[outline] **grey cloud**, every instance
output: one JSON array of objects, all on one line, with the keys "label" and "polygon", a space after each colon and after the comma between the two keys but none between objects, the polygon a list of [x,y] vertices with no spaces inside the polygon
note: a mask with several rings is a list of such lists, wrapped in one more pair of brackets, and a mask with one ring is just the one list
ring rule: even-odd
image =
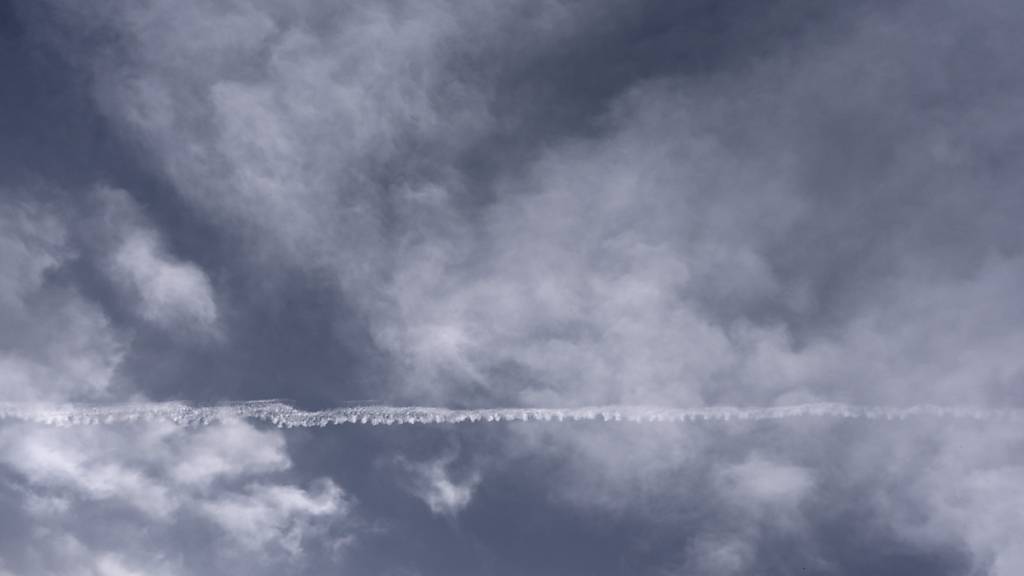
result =
[{"label": "grey cloud", "polygon": [[[127,189],[125,216],[108,226],[66,193],[38,192],[57,207],[12,191],[0,206],[0,250],[6,272],[0,281],[1,400],[175,399],[195,402],[282,397],[312,411],[348,398],[458,408],[639,403],[689,407],[847,402],[901,407],[923,403],[1020,409],[1022,332],[1021,134],[1020,7],[995,0],[967,6],[949,2],[862,3],[805,8],[791,2],[407,3],[100,3],[19,8],[18,44],[55,52],[65,63],[45,69],[81,89],[45,102],[103,128],[105,167],[82,169],[85,145],[26,146],[40,178],[88,180],[70,190]],[[112,486],[129,495],[159,489],[197,509],[182,521],[216,542],[234,532],[241,549],[270,549],[265,565],[326,572],[345,562],[368,573],[794,573],[1017,573],[1023,555],[1009,535],[1020,529],[1018,429],[1003,424],[920,419],[888,425],[799,419],[724,426],[606,426],[588,422],[448,428],[344,428],[284,433],[249,426],[173,432],[149,448],[192,464],[139,464],[140,441],[103,428],[80,439],[36,428],[11,446],[24,452],[46,437],[54,461],[7,462],[2,506],[47,532],[42,542],[93,571],[190,570],[194,561],[172,557],[153,565],[104,539],[147,514],[113,505]],[[349,492],[380,521],[351,540],[327,519],[346,513]],[[449,464],[429,458],[453,434],[480,476],[457,477]],[[101,532],[52,520],[68,508],[125,521]],[[63,565],[38,563],[0,547],[6,571],[60,572]],[[5,111],[0,116],[13,134],[49,131]],[[406,466],[373,466],[392,450],[408,454]],[[188,536],[167,528],[165,550],[180,551]],[[93,452],[106,441],[124,447],[108,461]],[[151,496],[152,519],[176,507]],[[42,92],[37,78],[3,93]],[[162,548],[142,537],[138,549]]]},{"label": "grey cloud", "polygon": [[[680,82],[636,88],[614,112],[614,127],[606,138],[555,147],[529,178],[508,186],[532,191],[497,204],[483,232],[479,261],[427,242],[408,253],[396,290],[412,357],[424,356],[422,364],[441,363],[462,380],[484,381],[486,368],[510,365],[512,379],[531,379],[550,387],[575,386],[597,390],[605,380],[614,392],[659,387],[678,400],[693,400],[691,386],[708,386],[718,398],[739,378],[738,392],[748,399],[751,389],[771,385],[775,393],[807,393],[803,380],[862,394],[894,386],[921,391],[913,376],[900,372],[901,353],[885,359],[865,340],[898,338],[899,330],[865,320],[876,315],[910,314],[904,325],[935,333],[924,325],[940,310],[993,305],[1015,318],[1017,311],[1012,298],[973,298],[973,290],[988,290],[1019,273],[1020,236],[1005,215],[1016,212],[1012,168],[977,179],[967,167],[984,161],[980,144],[961,151],[959,164],[931,157],[927,143],[938,129],[949,139],[983,138],[974,125],[932,123],[935,113],[955,118],[1004,106],[1000,96],[986,93],[927,112],[914,109],[931,69],[909,69],[913,62],[942,60],[924,51],[932,42],[890,32],[879,18],[867,18],[858,33],[821,53],[766,62],[759,74],[691,88]],[[940,233],[961,189],[977,190],[977,207],[959,220],[965,226],[975,226],[973,269],[964,270],[957,254],[935,249],[928,239]],[[827,122],[873,135],[894,159],[886,162],[855,139],[827,142],[843,132],[826,132]],[[907,75],[884,74],[888,63],[872,68],[871,54],[887,44],[900,51]],[[962,303],[937,302],[926,318],[913,315],[922,290],[943,292]],[[902,231],[888,223],[908,206],[920,206],[914,225]],[[822,174],[827,163],[866,163],[860,172]],[[776,364],[766,376],[747,366],[749,351]],[[889,364],[896,373],[858,374],[858,366]],[[842,203],[851,201],[855,222],[832,224],[848,212]],[[864,76],[835,77],[836,70],[865,70]],[[984,348],[1010,350],[1016,331],[1007,340]],[[888,120],[890,110],[899,110],[898,130]],[[942,382],[929,384],[929,394],[941,394]],[[957,394],[981,388],[957,384]],[[835,91],[835,98],[820,95],[824,85]],[[921,341],[920,334],[907,335],[908,344]],[[968,317],[956,329],[970,332]]]},{"label": "grey cloud", "polygon": [[53,276],[75,256],[75,248],[69,244],[65,224],[60,215],[33,204],[5,205],[0,215],[1,226],[0,247],[7,270],[0,294],[0,316],[5,326],[0,347],[0,384],[7,398],[25,400],[101,397],[111,384],[124,353],[124,338],[113,326],[103,310],[87,299],[73,286],[64,285]]}]

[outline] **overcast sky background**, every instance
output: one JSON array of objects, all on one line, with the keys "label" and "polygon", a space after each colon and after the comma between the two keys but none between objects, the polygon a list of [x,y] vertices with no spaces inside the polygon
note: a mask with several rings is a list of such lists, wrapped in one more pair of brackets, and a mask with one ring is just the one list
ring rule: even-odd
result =
[{"label": "overcast sky background", "polygon": [[[651,1],[117,1],[12,0],[0,8],[0,402],[108,402],[177,400],[201,404],[276,397],[308,410],[361,402],[462,407],[561,406],[613,403],[673,406],[774,405],[827,401],[902,406],[924,403],[1024,408],[1024,4],[1013,0],[857,2],[703,0]],[[1020,575],[1024,570],[1024,431],[1019,424],[929,420],[889,422],[796,419],[777,422],[684,424],[524,423],[282,430],[246,421],[189,430],[159,423],[66,429],[0,422],[0,575],[372,574],[377,575]]]}]

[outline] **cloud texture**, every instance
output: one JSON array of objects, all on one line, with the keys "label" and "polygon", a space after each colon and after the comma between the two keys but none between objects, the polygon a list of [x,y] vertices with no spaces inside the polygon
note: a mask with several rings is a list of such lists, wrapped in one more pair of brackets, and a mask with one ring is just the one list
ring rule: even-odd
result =
[{"label": "cloud texture", "polygon": [[[861,3],[811,6],[796,2],[354,2],[70,2],[14,2],[0,12],[4,52],[0,152],[17,151],[21,161],[0,160],[0,402],[23,421],[1,422],[0,510],[0,574],[134,574],[272,573],[489,574],[1017,574],[1024,568],[1024,552],[1009,535],[1024,529],[1020,422],[1002,417],[1024,409],[1024,263],[1022,138],[1021,7],[1009,1]],[[727,406],[749,407],[762,416],[724,425],[603,425],[621,405],[654,406],[653,412],[618,414],[628,420],[736,415]],[[497,425],[276,430],[266,424],[320,425],[341,419],[449,423],[491,416]],[[182,428],[138,418],[125,405],[190,422],[209,414],[180,407],[283,398],[215,410],[210,428]],[[832,416],[921,415],[884,426],[866,419],[776,418],[786,406],[815,406]],[[78,405],[116,423],[103,427],[52,429],[37,422],[73,420]],[[974,406],[979,418],[932,418]],[[368,405],[423,407],[370,414]]]}]

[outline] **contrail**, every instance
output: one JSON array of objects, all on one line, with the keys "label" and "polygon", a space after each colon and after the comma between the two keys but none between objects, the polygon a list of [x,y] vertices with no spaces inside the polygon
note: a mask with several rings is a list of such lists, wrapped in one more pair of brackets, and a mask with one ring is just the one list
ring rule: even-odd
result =
[{"label": "contrail", "polygon": [[962,406],[918,405],[906,407],[869,406],[838,403],[815,403],[762,407],[716,406],[689,408],[615,405],[563,408],[506,408],[454,409],[433,407],[376,405],[348,406],[316,411],[305,411],[276,400],[262,400],[212,406],[191,406],[180,402],[123,404],[97,406],[0,403],[0,420],[8,419],[55,426],[125,423],[160,420],[184,426],[197,426],[238,418],[267,422],[280,427],[318,427],[347,424],[389,425],[406,424],[453,424],[483,422],[616,421],[638,423],[746,420],[754,421],[809,417],[841,419],[876,419],[943,418],[982,420],[1024,420],[1024,411],[1017,409],[996,409]]}]

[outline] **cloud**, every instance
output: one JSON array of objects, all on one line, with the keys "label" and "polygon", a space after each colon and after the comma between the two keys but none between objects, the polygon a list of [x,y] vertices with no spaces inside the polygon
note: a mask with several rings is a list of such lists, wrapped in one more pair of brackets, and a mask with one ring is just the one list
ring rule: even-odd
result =
[{"label": "cloud", "polygon": [[293,555],[301,554],[303,540],[319,532],[323,536],[322,529],[317,529],[315,522],[329,523],[338,516],[344,516],[347,511],[347,503],[343,492],[330,480],[320,480],[308,491],[296,487],[252,484],[246,487],[244,493],[233,494],[201,504],[202,513],[219,526],[237,543],[253,551],[261,551],[271,544],[278,546]]},{"label": "cloud", "polygon": [[43,286],[46,273],[58,267],[67,257],[70,251],[66,244],[65,230],[59,219],[40,208],[27,204],[4,205],[4,210],[0,212],[4,232],[0,246],[5,264],[11,273],[4,275],[0,289],[0,296],[6,308],[23,306],[25,298]]},{"label": "cloud", "polygon": [[87,499],[112,501],[128,505],[158,520],[167,519],[193,498],[200,497],[218,481],[231,481],[285,470],[291,465],[283,441],[277,432],[261,432],[244,423],[228,421],[211,428],[189,431],[166,424],[138,425],[134,435],[125,429],[105,429],[95,428],[74,433],[68,430],[11,427],[4,431],[5,463],[23,474],[35,484],[69,489]]},{"label": "cloud", "polygon": [[126,341],[113,326],[101,308],[81,295],[77,288],[54,278],[74,260],[75,254],[63,219],[59,213],[29,202],[10,204],[3,202],[0,206],[0,250],[6,271],[0,285],[0,321],[4,326],[0,339],[0,391],[7,400],[54,400],[73,396],[81,398],[101,397],[111,384],[124,355]]},{"label": "cloud", "polygon": [[123,191],[107,189],[98,193],[103,209],[104,224],[111,229],[101,231],[110,238],[108,268],[113,280],[129,299],[137,301],[137,309],[143,318],[166,329],[179,330],[191,335],[212,335],[218,332],[218,312],[210,280],[202,270],[192,263],[179,260],[168,253],[158,232],[148,224],[131,198]]},{"label": "cloud", "polygon": [[[46,534],[48,541],[42,546],[46,551],[46,556],[42,558],[32,567],[33,573],[42,576],[65,574],[71,572],[85,576],[136,576],[140,575],[173,576],[184,573],[174,563],[158,558],[140,558],[134,555],[128,555],[112,552],[95,551],[73,536],[65,534]],[[0,574],[5,574],[2,567],[0,565]]]},{"label": "cloud", "polygon": [[[306,539],[349,538],[345,533],[353,522],[351,499],[334,482],[326,478],[316,479],[307,490],[276,475],[289,469],[292,463],[280,432],[258,430],[238,421],[221,423],[201,430],[188,430],[165,424],[137,424],[127,428],[96,428],[75,433],[68,430],[10,427],[0,429],[4,465],[23,479],[23,510],[37,527],[52,526],[74,538],[76,534],[93,539],[102,534],[144,529],[173,538],[178,528],[199,521],[218,530],[208,549],[196,552],[226,561],[239,554],[264,558],[267,566],[275,566],[299,554]],[[110,518],[102,533],[95,532],[88,526],[75,526],[71,519],[98,504]],[[94,561],[113,570],[122,564],[103,563],[105,551],[131,550],[135,546],[159,550],[159,543],[145,541],[113,547],[95,545]]]},{"label": "cloud", "polygon": [[686,573],[697,572],[714,576],[749,573],[754,567],[756,553],[747,541],[742,538],[720,537],[722,538],[706,537],[697,540],[689,551],[689,559],[686,566],[678,573]]},{"label": "cloud", "polygon": [[[984,427],[951,434],[941,442],[941,448],[927,469],[908,474],[909,489],[913,491],[921,513],[906,509],[903,504],[882,499],[881,506],[889,505],[886,514],[891,524],[908,537],[919,541],[938,542],[960,541],[972,552],[972,565],[989,573],[1000,576],[1014,574],[1024,566],[1024,550],[1012,535],[1024,524],[1024,516],[1020,507],[1024,492],[1021,488],[1022,470],[1016,451],[1024,437],[1020,429],[996,429]],[[913,446],[904,446],[903,450],[912,451]]]},{"label": "cloud", "polygon": [[152,478],[139,468],[128,466],[116,459],[90,458],[89,449],[95,450],[98,443],[103,440],[110,440],[109,435],[100,433],[104,438],[76,436],[72,438],[58,434],[35,433],[27,436],[13,435],[9,432],[5,436],[6,451],[5,463],[21,472],[30,482],[37,485],[71,489],[88,499],[117,501],[125,503],[156,519],[167,518],[179,504],[171,489]]},{"label": "cloud", "polygon": [[204,488],[221,478],[234,476],[240,473],[250,474],[275,472],[287,469],[291,464],[286,448],[284,438],[279,434],[260,430],[240,422],[229,420],[217,426],[200,430],[184,437],[186,441],[176,447],[178,454],[170,471],[176,482],[186,485]]},{"label": "cloud", "polygon": [[[1019,153],[1022,79],[1012,55],[1021,53],[1020,7],[1000,0],[970,7],[922,2],[834,11],[790,26],[792,3],[770,3],[754,16],[733,6],[676,14],[650,6],[544,4],[539,8],[441,2],[347,5],[243,3],[219,9],[202,2],[78,6],[53,2],[64,52],[94,80],[96,102],[122,138],[134,143],[185,212],[222,232],[231,267],[266,285],[323,289],[356,311],[335,324],[365,328],[385,368],[373,375],[375,396],[449,406],[575,406],[604,403],[769,406],[820,401],[909,407],[921,403],[1014,406],[1020,404],[1022,254]],[[790,571],[799,559],[824,570],[836,522],[931,558],[964,544],[975,557],[973,569],[1010,573],[1020,565],[1020,548],[1001,534],[1017,529],[1016,492],[1015,439],[991,426],[919,419],[894,427],[804,420],[719,427],[521,426],[482,441],[489,453],[545,455],[525,484],[559,504],[656,526],[673,535],[653,545],[680,552],[665,563],[700,572]],[[0,281],[5,333],[3,392],[19,400],[61,400],[107,392],[120,360],[117,334],[99,305],[54,279],[69,259],[61,225],[25,212],[0,245],[19,277]],[[256,434],[244,426],[191,447],[197,459],[154,471],[132,461],[111,464],[37,440],[20,473],[95,501],[109,498],[104,486],[119,485],[132,502],[160,486],[173,486],[210,513],[203,520],[256,547],[265,543],[252,525],[282,540],[285,553],[305,548],[294,529],[330,515],[331,492],[244,481],[235,464],[259,474],[285,474],[280,445],[235,463],[232,456]],[[111,255],[105,269],[140,319],[170,331],[209,331],[222,317],[210,278],[174,247],[175,231],[134,218],[109,227]],[[455,514],[470,501],[477,481],[455,478],[445,463],[410,463],[411,491],[437,513]],[[239,388],[218,373],[203,399]],[[150,498],[154,518],[185,507]],[[979,457],[955,465],[959,442],[968,442]],[[280,344],[254,335],[260,353]],[[36,510],[61,510],[36,499]]]},{"label": "cloud", "polygon": [[471,503],[476,488],[482,480],[482,474],[477,470],[457,475],[453,474],[451,468],[456,456],[454,452],[437,458],[425,461],[410,461],[403,458],[398,461],[397,469],[403,476],[401,481],[409,492],[424,502],[434,514],[449,517],[455,517]]},{"label": "cloud", "polygon": [[[262,431],[246,423],[223,420],[208,429],[187,430],[164,423],[142,423],[129,427],[74,431],[0,425],[0,492],[6,514],[31,528],[1,547],[6,569],[16,573],[113,575],[198,573],[182,558],[164,556],[164,540],[180,538],[185,526],[199,526],[217,533],[196,557],[220,565],[236,550],[262,554],[264,566],[298,565],[300,545],[313,533],[322,541],[329,530],[339,542],[348,538],[350,498],[330,479],[317,479],[308,491],[284,477],[293,463],[279,431]],[[0,211],[0,252],[13,273],[0,282],[0,391],[5,401],[107,401],[113,398],[144,400],[137,383],[122,380],[119,371],[132,350],[132,338],[94,298],[98,290],[81,271],[112,274],[113,286],[142,320],[179,333],[208,335],[220,329],[209,279],[196,266],[170,256],[159,233],[124,192],[102,189],[83,209],[82,218],[69,219],[68,203],[3,200]],[[232,509],[251,510],[270,540],[254,540],[250,527],[230,522]],[[98,513],[103,518],[101,530],[88,516]]]},{"label": "cloud", "polygon": [[734,501],[785,508],[795,506],[811,492],[814,486],[814,478],[812,472],[801,467],[777,463],[752,456],[742,462],[731,466],[722,471],[722,478],[729,487],[725,488],[733,495]]},{"label": "cloud", "polygon": [[[965,118],[1015,116],[1001,95],[980,89],[950,100],[943,97],[967,68],[936,70],[933,63],[971,60],[954,42],[905,34],[880,15],[860,19],[849,32],[816,50],[766,60],[738,75],[723,74],[713,82],[657,81],[633,87],[613,108],[605,131],[596,137],[563,140],[543,151],[534,167],[504,183],[506,192],[468,236],[476,241],[470,251],[444,237],[422,239],[406,248],[393,289],[397,303],[385,341],[411,362],[408,382],[425,397],[464,402],[486,398],[537,405],[615,401],[692,405],[822,398],[904,405],[923,401],[998,404],[1020,398],[1008,390],[1023,372],[1018,360],[1020,301],[1009,294],[1021,275],[1020,238],[1003,215],[1021,212],[1011,190],[1019,174],[1009,163],[992,172],[987,151],[1000,148],[1004,133],[983,131]],[[671,475],[729,478],[721,493],[738,490],[745,506],[755,511],[764,500],[786,501],[816,484],[791,460],[816,451],[814,440],[796,439],[792,455],[758,475],[717,463],[723,453],[757,451],[759,439],[727,434],[705,441],[697,455],[652,449],[670,442],[649,431],[629,431],[630,440],[574,430],[574,434],[544,434],[553,455],[571,454],[571,474],[563,481],[565,499],[586,510],[599,505],[619,513],[644,510],[646,519],[674,518],[670,504],[655,510],[646,502],[691,502],[666,488]],[[935,15],[961,39],[987,25],[962,22],[941,10]],[[748,551],[729,559],[757,554],[757,531],[724,548]],[[951,158],[933,147],[936,141],[961,143]],[[1013,548],[995,541],[989,547],[1011,564]],[[1015,41],[999,35],[1000,55],[1016,51]],[[880,478],[863,477],[866,489],[883,490]],[[977,537],[950,525],[949,539]],[[951,492],[964,488],[958,479],[947,478]],[[1012,499],[1004,484],[992,482],[993,489]],[[889,435],[864,440],[896,443]],[[821,520],[826,513],[796,510]],[[904,500],[916,497],[894,486]],[[791,522],[780,515],[767,524]]]},{"label": "cloud", "polygon": [[383,245],[384,190],[369,179],[399,151],[428,142],[438,155],[462,141],[486,113],[477,94],[443,72],[445,52],[457,41],[458,19],[472,18],[472,9],[462,16],[430,3],[403,6],[359,5],[329,9],[307,1],[288,8],[254,5],[226,13],[201,2],[159,4],[146,8],[101,7],[84,16],[113,26],[135,56],[102,64],[95,70],[103,79],[121,78],[121,82],[99,82],[96,96],[114,124],[138,136],[185,199],[221,224],[240,223],[244,236],[258,251],[253,260],[328,273],[344,286],[366,290],[379,273]]},{"label": "cloud", "polygon": [[133,234],[119,247],[113,259],[113,266],[121,282],[135,290],[141,299],[143,316],[160,324],[173,324],[180,321],[191,322],[206,330],[215,323],[217,315],[208,280],[195,266],[170,261],[160,255],[154,237],[143,234]]}]

